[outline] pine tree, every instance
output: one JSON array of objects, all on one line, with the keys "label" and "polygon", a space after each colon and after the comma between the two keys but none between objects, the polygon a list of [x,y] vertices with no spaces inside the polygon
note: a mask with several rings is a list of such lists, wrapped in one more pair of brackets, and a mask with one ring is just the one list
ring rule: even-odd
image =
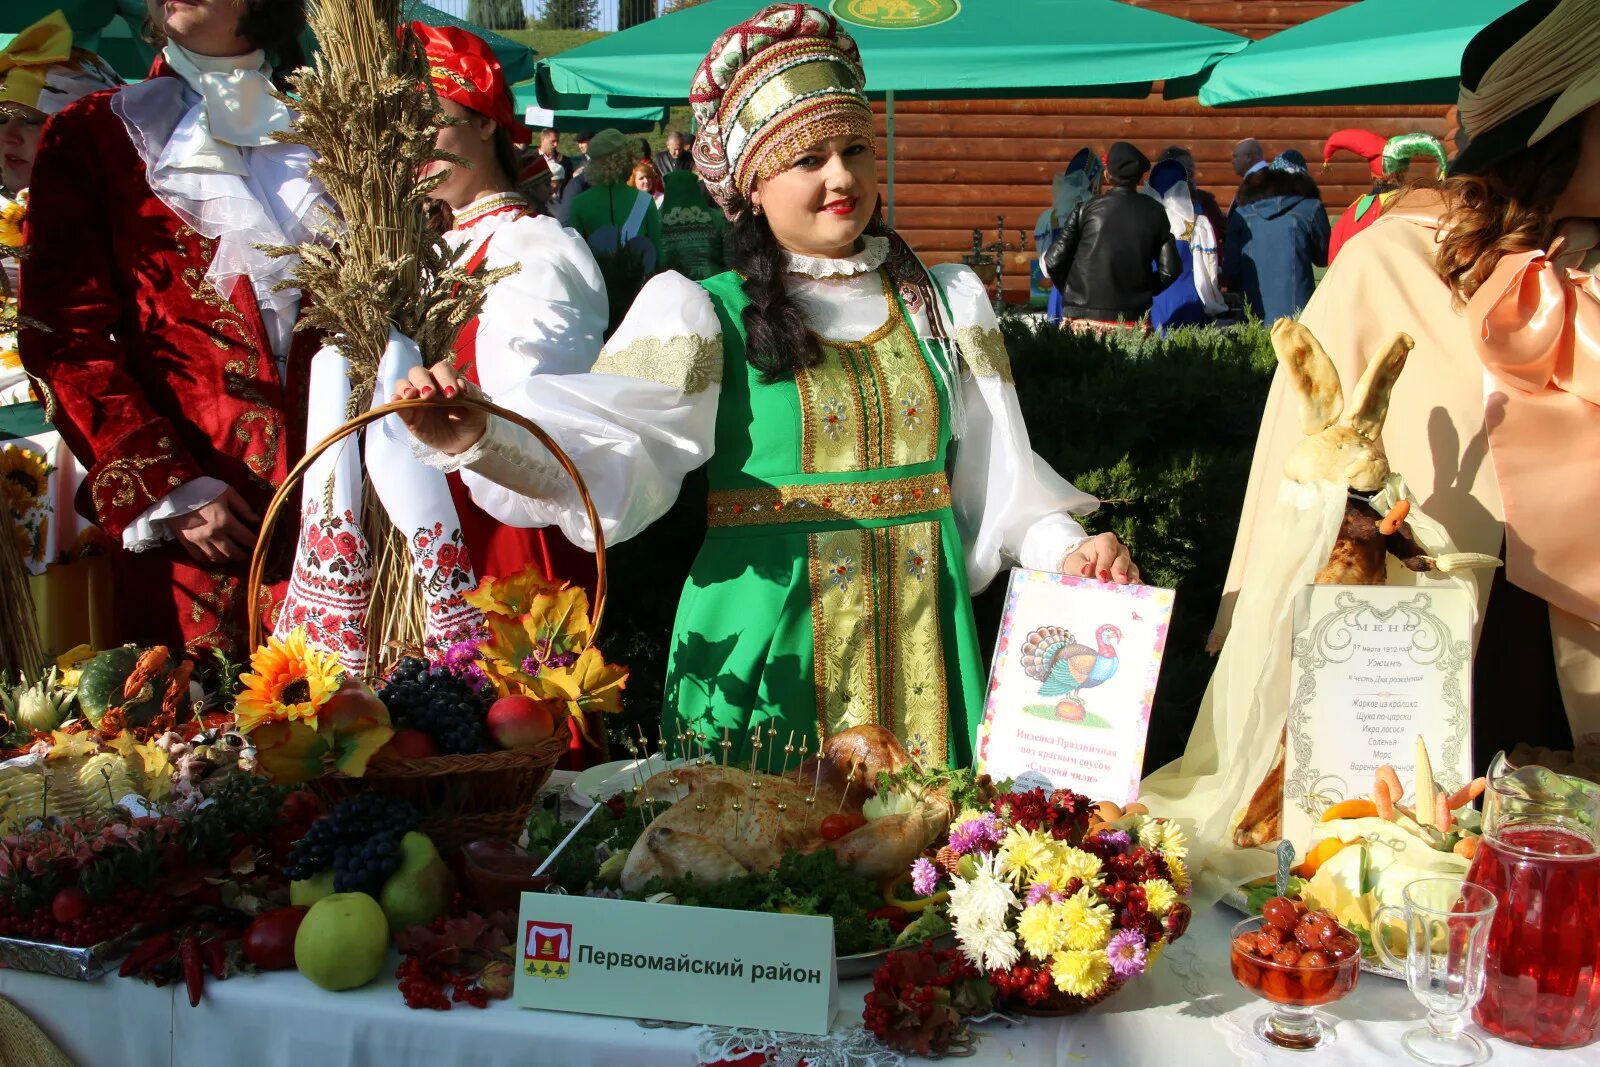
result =
[{"label": "pine tree", "polygon": [[663,12],[665,14],[669,14],[704,3],[706,0],[667,0]]},{"label": "pine tree", "polygon": [[528,20],[521,0],[469,0],[467,11],[467,20],[476,25],[489,30],[518,30],[526,28]]},{"label": "pine tree", "polygon": [[540,20],[540,24],[544,29],[585,30],[593,28],[598,16],[599,0],[546,0]]},{"label": "pine tree", "polygon": [[618,30],[624,30],[657,17],[657,0],[618,0]]}]

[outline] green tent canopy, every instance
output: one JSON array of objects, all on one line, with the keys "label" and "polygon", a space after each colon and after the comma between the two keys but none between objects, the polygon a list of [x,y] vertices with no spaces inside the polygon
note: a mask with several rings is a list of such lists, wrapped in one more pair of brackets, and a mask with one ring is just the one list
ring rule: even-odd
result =
[{"label": "green tent canopy", "polygon": [[[141,32],[146,12],[144,0],[5,0],[0,6],[0,47],[4,41],[55,10],[62,10],[73,29],[76,45],[98,53],[128,81],[144,79],[153,60],[155,51],[142,39]],[[408,18],[436,26],[461,26],[486,39],[505,71],[508,84],[530,79],[534,73],[534,53],[528,46],[483,29],[418,0],[407,0],[404,10]],[[309,32],[305,39],[308,53],[315,44]]]},{"label": "green tent canopy", "polygon": [[[868,0],[812,0],[839,17],[861,48],[870,93],[914,99],[1062,96],[1144,96],[1152,82],[1191,75],[1246,45],[1244,37],[1110,0],[910,0],[895,5]],[[604,37],[540,62],[537,88],[543,105],[553,108],[585,107],[593,97],[613,106],[684,103],[694,71],[717,35],[766,6],[764,0],[712,0]]]},{"label": "green tent canopy", "polygon": [[1457,99],[1460,58],[1473,34],[1516,5],[1517,0],[1451,0],[1447,3],[1425,3],[1414,0],[1363,0],[1258,41],[1215,64],[1199,88],[1199,101],[1205,105],[1279,105],[1453,104]]},{"label": "green tent canopy", "polygon": [[536,129],[551,128],[564,132],[596,131],[609,127],[624,132],[644,132],[656,129],[667,121],[668,109],[662,106],[622,108],[593,103],[589,108],[573,110],[553,110],[541,107],[537,100],[536,83],[530,80],[512,87],[515,112],[528,125]]}]

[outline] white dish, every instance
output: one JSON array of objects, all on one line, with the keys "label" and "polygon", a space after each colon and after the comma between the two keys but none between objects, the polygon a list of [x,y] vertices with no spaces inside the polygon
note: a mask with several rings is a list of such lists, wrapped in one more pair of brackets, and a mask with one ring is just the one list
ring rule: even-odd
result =
[{"label": "white dish", "polygon": [[578,774],[570,784],[568,791],[571,800],[581,807],[590,807],[599,799],[608,799],[616,794],[629,792],[636,786],[674,765],[681,765],[681,761],[669,761],[659,753],[646,760],[633,759],[616,761],[590,768]]}]

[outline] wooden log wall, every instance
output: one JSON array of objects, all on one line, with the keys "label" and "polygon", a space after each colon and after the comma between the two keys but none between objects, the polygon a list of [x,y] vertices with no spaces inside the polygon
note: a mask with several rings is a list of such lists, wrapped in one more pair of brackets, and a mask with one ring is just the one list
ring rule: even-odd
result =
[{"label": "wooden log wall", "polygon": [[[1185,145],[1196,157],[1198,185],[1214,193],[1226,210],[1240,181],[1231,169],[1232,146],[1243,137],[1258,137],[1270,157],[1287,148],[1298,149],[1309,160],[1332,218],[1370,187],[1367,164],[1343,152],[1325,172],[1319,167],[1325,137],[1344,127],[1363,127],[1386,136],[1419,130],[1443,137],[1446,133],[1443,107],[1202,108],[1196,100],[1163,101],[1158,87],[1147,99],[1056,99],[896,103],[896,227],[927,262],[957,261],[972,248],[972,230],[981,228],[984,244],[994,240],[997,216],[1005,216],[1007,243],[1017,243],[1019,229],[1030,235],[1041,211],[1050,205],[1050,180],[1083,145],[1103,155],[1113,141],[1128,140],[1153,160],[1169,144]],[[1124,0],[1256,39],[1347,5],[1350,0]],[[1026,300],[1026,256],[1006,257],[1007,299]],[[877,107],[881,173],[886,140],[882,104]]]}]

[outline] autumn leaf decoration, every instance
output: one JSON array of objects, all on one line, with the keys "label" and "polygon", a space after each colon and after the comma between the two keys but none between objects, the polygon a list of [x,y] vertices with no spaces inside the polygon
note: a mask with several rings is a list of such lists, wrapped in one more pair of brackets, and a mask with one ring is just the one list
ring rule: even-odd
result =
[{"label": "autumn leaf decoration", "polygon": [[621,710],[621,695],[629,673],[627,667],[610,664],[592,644],[594,636],[585,589],[546,579],[536,565],[503,579],[485,579],[466,600],[485,614],[487,636],[478,646],[478,663],[499,695],[520,694],[561,705],[576,721],[581,732],[592,742],[582,713],[613,713]]}]

